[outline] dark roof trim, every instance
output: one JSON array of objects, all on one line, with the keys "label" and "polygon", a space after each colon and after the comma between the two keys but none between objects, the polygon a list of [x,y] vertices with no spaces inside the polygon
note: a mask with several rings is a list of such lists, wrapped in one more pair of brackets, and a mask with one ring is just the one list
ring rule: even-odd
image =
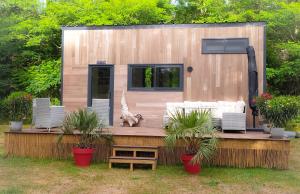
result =
[{"label": "dark roof trim", "polygon": [[231,23],[213,23],[193,24],[165,24],[145,25],[113,25],[93,26],[62,26],[61,29],[64,30],[96,30],[115,29],[142,29],[161,28],[194,28],[213,27],[240,27],[249,25],[252,26],[265,26],[267,22],[233,22]]}]

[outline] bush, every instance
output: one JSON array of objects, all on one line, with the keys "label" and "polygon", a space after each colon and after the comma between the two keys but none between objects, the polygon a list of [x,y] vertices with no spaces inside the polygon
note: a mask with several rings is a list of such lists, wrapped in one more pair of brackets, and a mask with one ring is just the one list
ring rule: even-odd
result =
[{"label": "bush", "polygon": [[51,98],[50,101],[51,105],[58,106],[60,105],[60,100],[57,98]]},{"label": "bush", "polygon": [[4,116],[7,118],[11,121],[20,121],[27,118],[31,115],[32,100],[32,96],[29,94],[25,92],[14,92],[12,93],[4,99],[2,105],[6,115]]},{"label": "bush", "polygon": [[288,122],[286,126],[286,129],[290,131],[295,131],[300,132],[300,116],[298,113],[298,116],[294,119]]},{"label": "bush", "polygon": [[4,109],[3,100],[0,100],[0,122],[4,121],[5,120],[4,115],[4,111],[5,113]]},{"label": "bush", "polygon": [[270,123],[275,127],[286,127],[287,123],[293,119],[296,118],[299,113],[300,107],[300,97],[298,96],[281,96],[268,98],[267,99],[265,95],[263,95],[256,100],[258,108],[262,116]]},{"label": "bush", "polygon": [[[78,130],[81,134],[79,141],[77,145],[80,148],[91,148],[97,140],[104,139],[105,139],[109,142],[111,142],[111,136],[108,134],[103,134],[102,127],[103,129],[103,125],[99,120],[96,113],[94,112],[90,112],[86,109],[79,109],[79,110],[71,113],[65,117],[62,128],[63,134],[73,134],[75,130]],[[62,140],[62,136],[61,135],[58,141],[60,142]]]}]

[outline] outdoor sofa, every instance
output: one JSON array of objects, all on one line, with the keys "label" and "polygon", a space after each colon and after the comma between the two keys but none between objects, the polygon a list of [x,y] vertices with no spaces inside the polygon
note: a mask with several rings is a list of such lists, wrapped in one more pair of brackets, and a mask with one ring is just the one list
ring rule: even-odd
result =
[{"label": "outdoor sofa", "polygon": [[194,110],[207,110],[211,112],[212,116],[213,123],[216,128],[221,128],[222,131],[229,130],[237,130],[246,131],[246,124],[245,101],[224,101],[210,102],[198,101],[194,102],[190,101],[183,101],[185,102],[166,103],[166,110],[163,121],[164,125],[166,125],[170,117],[176,113],[176,111],[183,111],[187,114]]}]

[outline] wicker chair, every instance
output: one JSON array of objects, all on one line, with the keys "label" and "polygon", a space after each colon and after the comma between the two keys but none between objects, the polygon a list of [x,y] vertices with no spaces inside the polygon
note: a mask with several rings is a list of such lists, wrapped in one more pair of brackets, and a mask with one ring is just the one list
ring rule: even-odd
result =
[{"label": "wicker chair", "polygon": [[223,117],[221,121],[222,123],[222,131],[223,133],[226,129],[227,130],[244,131],[246,134],[246,113],[223,113]]},{"label": "wicker chair", "polygon": [[35,127],[36,128],[46,128],[50,131],[51,128],[58,127],[62,126],[62,125],[64,118],[64,107],[62,106],[50,106],[50,99],[48,98],[37,98],[33,100],[33,108],[32,123]]},{"label": "wicker chair", "polygon": [[105,126],[109,126],[109,114],[110,112],[109,99],[92,99],[92,107],[88,108],[93,111],[97,114],[99,119]]}]

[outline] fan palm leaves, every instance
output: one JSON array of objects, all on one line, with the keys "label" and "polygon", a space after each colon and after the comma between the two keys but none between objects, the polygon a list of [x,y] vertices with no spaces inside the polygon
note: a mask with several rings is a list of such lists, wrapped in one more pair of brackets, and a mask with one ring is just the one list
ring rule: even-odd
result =
[{"label": "fan palm leaves", "polygon": [[181,111],[177,111],[176,113],[172,115],[168,124],[168,128],[166,129],[167,133],[165,140],[168,146],[174,147],[179,140],[183,140],[186,150],[186,154],[193,155],[192,163],[200,163],[204,159],[209,160],[211,156],[215,150],[217,145],[216,131],[213,127],[211,113],[205,110],[199,111],[195,110],[188,114]]},{"label": "fan palm leaves", "polygon": [[103,130],[104,125],[99,120],[96,113],[91,111],[89,111],[86,109],[79,109],[79,110],[71,113],[65,117],[62,128],[63,134],[74,134],[74,130],[78,130],[81,135],[79,140],[78,147],[83,148],[90,148],[97,140],[104,139],[111,142],[112,138],[110,134],[104,134],[102,128]]}]

